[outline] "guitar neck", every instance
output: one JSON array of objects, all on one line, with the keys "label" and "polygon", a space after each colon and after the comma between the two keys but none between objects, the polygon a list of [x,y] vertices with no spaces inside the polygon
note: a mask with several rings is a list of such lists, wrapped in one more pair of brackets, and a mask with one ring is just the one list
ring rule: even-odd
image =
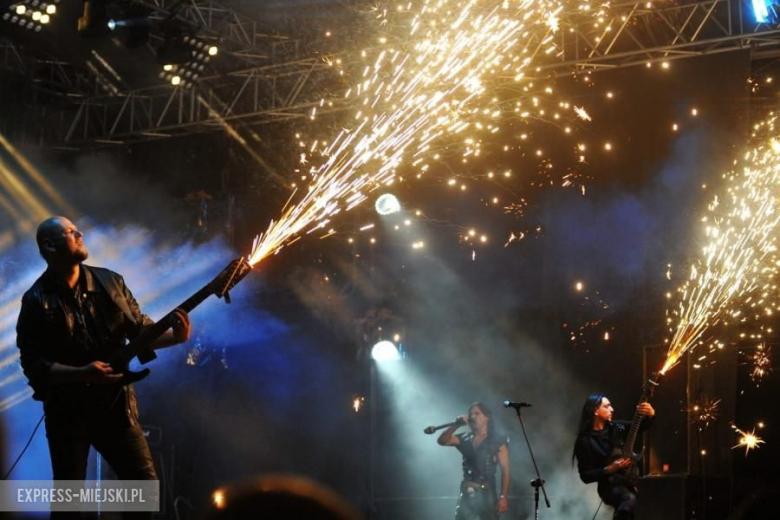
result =
[{"label": "guitar neck", "polygon": [[[174,309],[152,325],[144,328],[142,332],[128,344],[119,350],[114,355],[114,360],[124,363],[128,363],[142,351],[148,348],[152,343],[166,332],[173,324],[173,319]],[[213,292],[211,285],[206,285],[175,308],[181,309],[188,313],[190,312],[210,296]]]},{"label": "guitar neck", "polygon": [[[635,411],[623,449],[624,455],[630,455],[634,453],[634,448],[643,417],[638,411]],[[648,400],[643,394],[640,404],[646,402]]]},{"label": "guitar neck", "polygon": [[[631,456],[634,452],[634,448],[641,424],[644,416],[639,413],[638,406],[634,413],[631,425],[623,449],[624,456]],[[656,373],[655,372],[645,384],[643,388],[639,403],[640,404],[648,402],[653,395],[656,387],[661,376]]]}]

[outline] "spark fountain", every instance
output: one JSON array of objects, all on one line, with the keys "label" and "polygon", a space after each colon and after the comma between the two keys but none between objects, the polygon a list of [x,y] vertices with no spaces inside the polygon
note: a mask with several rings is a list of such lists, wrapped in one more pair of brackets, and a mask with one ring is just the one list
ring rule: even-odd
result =
[{"label": "spark fountain", "polygon": [[[327,226],[338,213],[352,209],[366,199],[368,193],[399,181],[398,171],[403,165],[423,176],[438,155],[433,149],[448,137],[463,136],[468,130],[476,135],[462,138],[465,145],[464,157],[478,156],[481,149],[480,135],[491,136],[499,131],[500,120],[505,115],[527,119],[544,114],[538,97],[527,94],[531,99],[528,103],[499,101],[496,90],[507,89],[507,80],[512,79],[512,89],[528,93],[535,87],[527,75],[541,58],[557,53],[554,36],[559,29],[559,18],[567,9],[597,15],[601,9],[584,2],[557,0],[428,0],[386,9],[378,7],[375,12],[381,26],[390,32],[401,26],[401,34],[379,37],[380,47],[360,52],[366,63],[359,81],[344,94],[359,106],[351,123],[329,142],[317,139],[309,145],[301,141],[301,164],[310,163],[310,155],[318,158],[303,177],[310,182],[305,192],[294,205],[295,191],[282,212],[255,241],[249,261],[253,265],[306,234],[322,230],[327,235],[335,232]],[[588,113],[582,108],[561,103],[559,109],[581,118]],[[310,117],[314,120],[317,110],[315,106]]]}]

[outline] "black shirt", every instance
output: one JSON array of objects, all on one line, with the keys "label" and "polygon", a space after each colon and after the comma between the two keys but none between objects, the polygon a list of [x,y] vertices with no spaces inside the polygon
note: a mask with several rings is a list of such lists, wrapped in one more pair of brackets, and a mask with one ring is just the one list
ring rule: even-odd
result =
[{"label": "black shirt", "polygon": [[[628,433],[631,421],[614,421],[601,430],[591,430],[582,434],[577,440],[575,450],[580,478],[585,483],[600,482],[605,480],[608,475],[606,469],[614,449],[622,446]],[[640,433],[648,428],[652,422],[652,418],[644,418],[640,426]]]},{"label": "black shirt", "polygon": [[489,434],[475,449],[473,445],[474,434],[470,432],[457,435],[460,442],[456,446],[463,456],[463,479],[469,481],[492,487],[495,487],[495,475],[497,463],[497,455],[500,448],[509,442],[508,437],[493,433]]}]

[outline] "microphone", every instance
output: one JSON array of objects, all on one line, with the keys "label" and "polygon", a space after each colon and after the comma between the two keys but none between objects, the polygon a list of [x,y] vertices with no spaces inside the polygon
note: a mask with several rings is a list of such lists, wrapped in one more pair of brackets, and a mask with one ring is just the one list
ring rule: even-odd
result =
[{"label": "microphone", "polygon": [[532,404],[525,402],[514,402],[506,400],[502,403],[505,408],[513,408],[516,410],[527,407],[532,407]]}]

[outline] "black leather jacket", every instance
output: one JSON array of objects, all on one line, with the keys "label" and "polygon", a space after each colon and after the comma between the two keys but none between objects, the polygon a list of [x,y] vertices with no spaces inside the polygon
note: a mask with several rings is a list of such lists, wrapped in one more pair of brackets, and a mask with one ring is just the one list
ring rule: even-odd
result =
[{"label": "black leather jacket", "polygon": [[[128,336],[132,337],[142,327],[153,322],[141,312],[138,304],[120,275],[109,270],[82,264],[83,290],[90,295],[89,301],[94,303],[83,307],[89,313],[95,326],[94,350],[87,354],[74,346],[74,334],[76,319],[73,307],[63,293],[67,288],[57,284],[47,270],[24,295],[17,325],[17,345],[20,351],[20,360],[25,375],[34,392],[33,398],[44,402],[47,415],[63,407],[77,395],[84,395],[89,385],[77,384],[58,387],[55,393],[46,381],[53,362],[74,366],[82,366],[101,358],[100,353],[109,352]],[[127,386],[125,403],[130,420],[137,420],[137,412],[134,390]],[[70,402],[71,407],[79,404]]]}]

